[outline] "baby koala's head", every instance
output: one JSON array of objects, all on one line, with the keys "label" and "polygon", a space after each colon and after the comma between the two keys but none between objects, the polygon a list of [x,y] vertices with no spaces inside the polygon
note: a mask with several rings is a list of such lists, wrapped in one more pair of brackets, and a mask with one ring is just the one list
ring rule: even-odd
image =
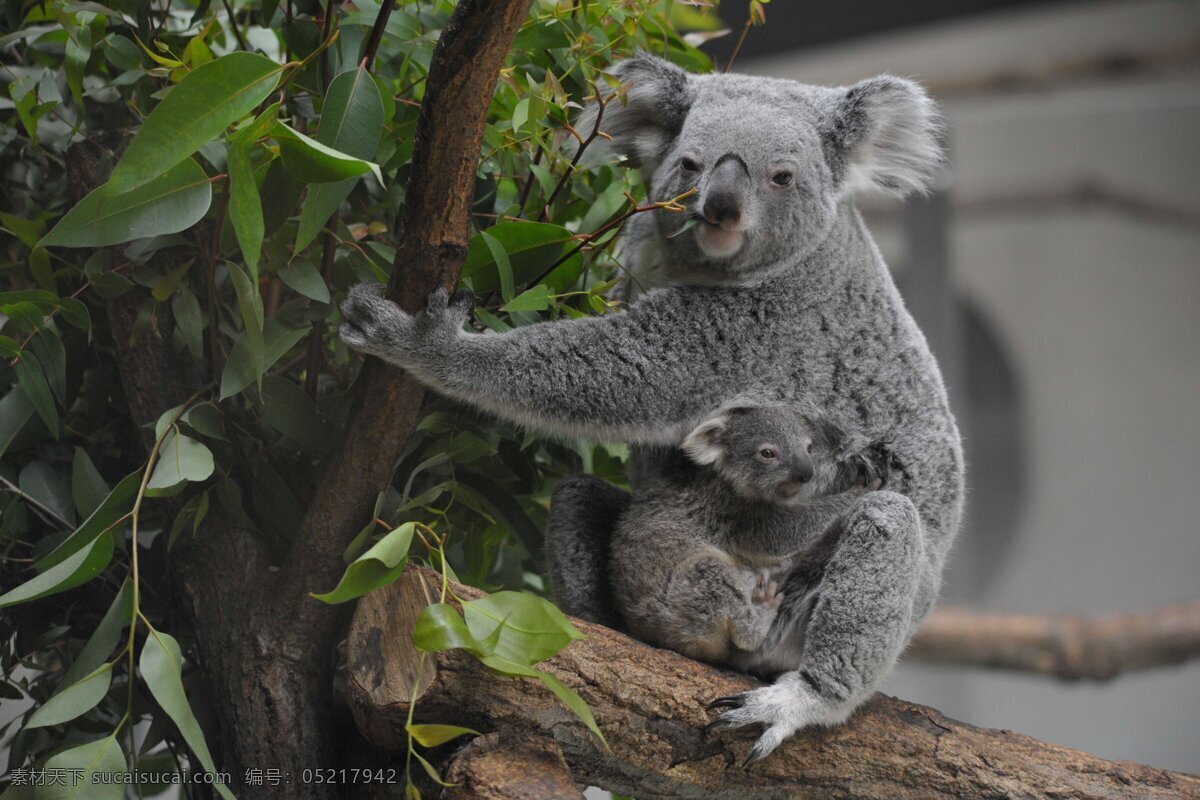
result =
[{"label": "baby koala's head", "polygon": [[697,465],[708,465],[740,495],[747,499],[783,505],[799,504],[813,498],[826,470],[814,457],[814,442],[821,446],[821,436],[809,420],[795,411],[783,406],[759,406],[727,408],[698,426],[684,439],[682,450]]}]

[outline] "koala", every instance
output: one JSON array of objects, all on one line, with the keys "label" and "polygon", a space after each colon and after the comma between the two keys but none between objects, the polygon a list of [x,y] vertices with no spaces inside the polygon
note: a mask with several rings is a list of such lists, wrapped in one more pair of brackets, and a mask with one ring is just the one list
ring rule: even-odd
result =
[{"label": "koala", "polygon": [[[489,334],[464,330],[471,298],[435,290],[422,311],[410,315],[366,285],[351,289],[339,334],[348,345],[398,365],[439,393],[546,434],[629,443],[633,486],[661,477],[671,462],[670,452],[715,409],[734,404],[787,405],[839,427],[846,451],[862,453],[890,474],[886,490],[868,492],[846,514],[823,562],[819,588],[806,622],[801,663],[766,686],[712,702],[718,727],[762,726],[750,758],[762,758],[801,727],[842,723],[882,682],[936,597],[948,551],[961,523],[965,468],[960,440],[937,363],[903,301],[854,203],[864,191],[900,195],[928,188],[941,168],[940,123],[934,104],[916,83],[884,75],[846,87],[818,87],[787,80],[731,74],[693,75],[666,61],[642,54],[615,66],[621,94],[608,102],[601,120],[609,153],[640,165],[651,199],[673,198],[694,187],[682,213],[656,209],[629,234],[635,272],[655,279],[624,311],[593,318],[565,318]],[[547,533],[548,571],[560,605],[568,613],[618,626],[609,571],[614,527],[631,500],[628,493],[592,477],[576,476],[561,481],[554,494]]]},{"label": "koala", "polygon": [[[849,487],[849,471],[834,463],[837,437],[785,406],[732,407],[703,422],[683,440],[676,468],[636,494],[620,518],[613,534],[610,572],[617,609],[628,631],[648,642],[665,646],[690,657],[720,664],[734,664],[747,671],[768,663],[758,651],[764,646],[785,598],[779,588],[794,564],[860,497],[866,486]],[[786,638],[782,630],[772,640]]]}]

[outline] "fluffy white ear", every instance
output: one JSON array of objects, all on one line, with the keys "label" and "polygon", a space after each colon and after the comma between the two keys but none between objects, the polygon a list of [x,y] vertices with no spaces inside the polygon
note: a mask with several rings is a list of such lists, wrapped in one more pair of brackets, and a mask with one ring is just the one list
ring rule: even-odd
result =
[{"label": "fluffy white ear", "polygon": [[620,81],[620,89],[614,89],[602,81],[598,86],[604,101],[602,110],[599,100],[590,104],[574,124],[575,130],[584,138],[590,137],[599,118],[599,130],[612,138],[597,137],[585,152],[585,162],[595,163],[616,153],[641,163],[649,175],[680,130],[692,103],[693,92],[689,74],[668,61],[645,54],[620,62],[611,71]]},{"label": "fluffy white ear", "polygon": [[707,465],[716,462],[723,454],[722,438],[726,428],[727,418],[723,416],[717,416],[704,421],[686,436],[681,446],[686,455],[697,465]]},{"label": "fluffy white ear", "polygon": [[943,122],[934,102],[920,85],[908,80],[885,75],[866,80],[846,89],[836,104],[829,132],[834,163],[842,166],[841,184],[843,192],[852,193],[871,191],[899,196],[927,191],[940,171],[943,161],[941,138]]}]

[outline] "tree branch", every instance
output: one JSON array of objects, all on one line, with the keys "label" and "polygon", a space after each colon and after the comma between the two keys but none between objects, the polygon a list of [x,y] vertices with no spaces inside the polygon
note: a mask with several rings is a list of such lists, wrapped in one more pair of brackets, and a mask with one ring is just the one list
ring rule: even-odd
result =
[{"label": "tree branch", "polygon": [[[1125,762],[1113,762],[1009,732],[984,729],[949,720],[936,711],[877,694],[843,727],[802,732],[747,772],[739,767],[758,732],[705,732],[707,701],[756,686],[749,677],[700,664],[669,651],[653,648],[596,624],[574,621],[587,636],[539,666],[578,692],[590,707],[613,750],[609,751],[540,683],[500,677],[460,650],[428,655],[416,711],[419,721],[464,724],[479,730],[552,737],[562,750],[577,780],[640,798],[700,798],[723,799],[832,797],[873,799],[1014,797],[1077,800],[1088,798],[1200,798],[1200,778]],[[386,749],[401,745],[418,656],[411,643],[412,626],[423,605],[437,595],[438,578],[428,570],[409,570],[396,584],[368,595],[359,603],[347,643],[348,685],[353,710],[365,737]],[[467,599],[482,592],[455,584],[454,593]]]},{"label": "tree branch", "polygon": [[441,794],[442,800],[525,800],[532,797],[541,800],[582,800],[583,796],[576,786],[559,747],[549,738],[493,733],[474,739],[450,761],[444,778],[452,785]]},{"label": "tree branch", "polygon": [[1014,614],[988,613],[959,608],[938,608],[926,618],[905,655],[906,659],[1041,673],[1065,680],[1107,680],[1127,672],[1182,663],[1200,657],[1200,601],[1137,612],[1088,617],[1063,614]]}]

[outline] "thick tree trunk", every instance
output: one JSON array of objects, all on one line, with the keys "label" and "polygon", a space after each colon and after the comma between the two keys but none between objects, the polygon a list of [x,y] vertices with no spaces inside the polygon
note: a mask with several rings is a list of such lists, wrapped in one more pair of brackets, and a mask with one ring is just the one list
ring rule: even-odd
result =
[{"label": "thick tree trunk", "polygon": [[1010,614],[982,612],[959,608],[936,609],[925,620],[906,653],[906,658],[937,663],[968,665],[1045,674],[1065,680],[1108,680],[1127,672],[1178,664],[1200,657],[1200,601],[1135,612],[1089,617],[1065,614]]},{"label": "thick tree trunk", "polygon": [[[416,714],[419,721],[464,724],[483,731],[552,737],[562,750],[577,780],[648,800],[655,798],[862,798],[867,799],[1016,797],[1079,800],[1086,798],[1200,798],[1200,778],[1126,762],[1109,761],[1013,733],[979,728],[947,719],[936,711],[878,694],[843,727],[803,732],[747,771],[739,767],[754,739],[748,732],[705,732],[707,701],[755,686],[750,678],[697,663],[669,651],[652,648],[599,625],[575,621],[588,636],[541,665],[584,697],[612,748],[611,753],[540,683],[499,677],[460,650],[427,656]],[[409,570],[396,584],[367,596],[359,604],[347,643],[348,676],[352,705],[364,736],[384,748],[403,746],[403,728],[419,655],[411,645],[412,626],[421,607],[434,595],[434,577],[426,570]],[[456,585],[453,592],[465,599],[480,596],[479,591]]]}]

